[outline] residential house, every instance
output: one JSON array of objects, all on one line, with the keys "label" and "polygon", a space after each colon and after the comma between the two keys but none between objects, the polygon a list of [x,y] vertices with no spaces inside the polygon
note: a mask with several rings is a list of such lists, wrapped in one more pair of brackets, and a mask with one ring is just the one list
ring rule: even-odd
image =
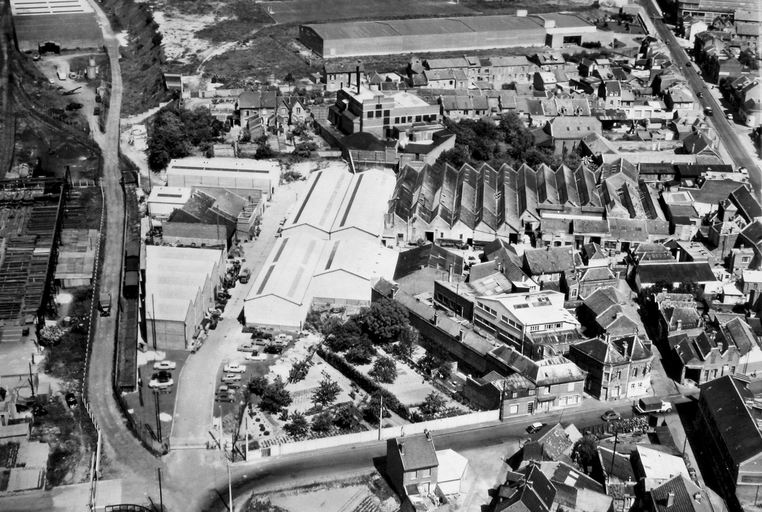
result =
[{"label": "residential house", "polygon": [[279,125],[287,125],[302,124],[307,120],[308,112],[303,99],[297,96],[288,96],[286,97],[282,97],[278,109],[277,117]]},{"label": "residential house", "polygon": [[553,508],[556,495],[556,488],[543,473],[538,464],[531,464],[526,467],[524,472],[511,482],[501,486],[498,491],[497,502],[493,512],[550,512]]},{"label": "residential house", "polygon": [[750,247],[754,250],[755,256],[749,266],[753,268],[760,268],[760,264],[762,263],[762,220],[755,220],[754,222],[750,222],[741,232],[739,238],[744,245]]},{"label": "residential house", "polygon": [[695,131],[688,135],[687,135],[683,141],[683,148],[687,154],[713,156],[719,158],[718,148],[719,142],[717,137],[703,131]]},{"label": "residential house", "polygon": [[576,149],[583,139],[594,133],[602,135],[602,125],[600,120],[593,116],[560,116],[553,119],[546,124],[545,131],[552,137],[555,148],[555,152],[559,154]]},{"label": "residential house", "polygon": [[558,505],[558,510],[573,512],[610,512],[614,509],[612,496],[607,495],[605,487],[590,476],[586,475],[574,466],[564,461],[541,462],[541,470],[556,488],[556,496],[555,501]]},{"label": "residential house", "polygon": [[583,303],[578,310],[578,316],[585,326],[587,336],[600,336],[606,334],[615,337],[646,334],[638,313],[631,301],[617,288],[612,286],[607,286],[596,290],[584,299]]},{"label": "residential house", "polygon": [[564,297],[562,293],[549,290],[537,292],[518,293],[479,297],[475,297],[474,320],[475,326],[485,331],[500,341],[510,345],[537,359],[543,359],[551,349],[542,343],[543,336],[551,336],[558,341],[558,345],[553,352],[558,355],[565,353],[568,349],[569,338],[577,339],[579,323],[573,315],[563,307]]},{"label": "residential house", "polygon": [[[487,355],[489,365],[499,373],[508,375],[517,374],[521,375],[528,380],[527,387],[528,394],[536,399],[532,402],[524,400],[519,392],[517,397],[504,395],[504,401],[521,399],[526,405],[528,410],[517,409],[515,414],[544,412],[578,406],[582,403],[586,373],[565,357],[561,356],[556,356],[534,361],[505,344],[490,350]],[[509,405],[508,413],[512,413]]]},{"label": "residential house", "polygon": [[573,270],[568,270],[564,272],[564,279],[562,284],[562,288],[565,293],[568,300],[583,300],[597,290],[601,288],[612,287],[616,287],[619,282],[618,276],[607,266],[600,266],[580,267]]},{"label": "residential house", "polygon": [[653,355],[649,347],[637,336],[629,336],[612,340],[607,336],[603,338],[595,338],[570,346],[569,358],[586,373],[585,391],[600,400],[632,399],[647,394],[650,388],[651,371]]},{"label": "residential house", "polygon": [[278,103],[277,93],[274,91],[244,91],[238,96],[237,109],[241,126],[246,126],[250,119],[258,119],[265,120],[264,124],[269,125],[268,120],[276,114]]},{"label": "residential house", "polygon": [[759,312],[762,305],[762,271],[758,270],[755,271],[746,269],[742,271],[741,290],[746,298],[746,302],[751,310]]},{"label": "residential house", "polygon": [[464,90],[468,88],[468,78],[465,72],[460,69],[430,69],[422,71],[426,81],[426,86],[430,88]]},{"label": "residential house", "polygon": [[646,492],[663,484],[675,476],[679,474],[689,478],[688,469],[683,458],[679,456],[679,452],[673,454],[640,445],[636,445],[635,449],[632,453],[632,461],[636,474],[641,481],[641,484]]},{"label": "residential house", "polygon": [[762,399],[762,381],[745,379],[729,375],[701,384],[698,402],[698,432],[706,441],[703,446],[716,469],[711,477],[719,488],[721,494],[733,509],[740,509],[742,503],[750,504],[754,502],[759,483],[762,479],[762,435],[759,430],[760,410],[756,404]]},{"label": "residential house", "polygon": [[581,266],[581,258],[576,250],[571,247],[547,247],[543,249],[528,249],[524,251],[523,262],[523,268],[526,273],[543,287],[549,286],[553,289],[560,288],[559,284],[565,271],[573,270],[577,266]]},{"label": "residential house", "polygon": [[434,495],[438,481],[439,463],[431,434],[427,432],[387,440],[386,468],[388,477],[394,488],[403,499],[430,496]]},{"label": "residential house", "polygon": [[468,374],[463,391],[463,395],[467,401],[479,408],[486,410],[500,409],[500,418],[504,420],[509,418],[533,414],[536,409],[537,388],[530,380],[519,373],[514,373],[504,376],[496,371],[492,371],[482,377],[475,378]]},{"label": "residential house", "polygon": [[683,115],[697,109],[697,105],[694,97],[692,93],[689,89],[681,87],[672,87],[667,90],[664,97],[666,105],[670,111],[679,113],[676,115]]},{"label": "residential house", "polygon": [[750,223],[756,220],[762,220],[762,207],[754,195],[747,186],[741,186],[729,195],[729,200],[736,206],[738,214],[742,216],[745,221]]},{"label": "residential house", "polygon": [[701,384],[720,377],[733,374],[756,375],[758,371],[762,372],[762,351],[748,324],[740,318],[734,318],[725,324],[705,329],[696,337],[684,337],[675,345],[673,349],[681,367],[680,384],[686,384],[689,380],[696,384]]},{"label": "residential house", "polygon": [[741,274],[747,270],[751,270],[750,266],[754,257],[754,251],[752,248],[741,246],[741,247],[732,249],[730,252],[730,266],[731,272],[735,275]]},{"label": "residential house", "polygon": [[647,493],[646,508],[647,512],[671,512],[677,510],[684,512],[715,512],[716,508],[711,503],[705,490],[700,487],[684,474],[680,473],[660,485],[654,487]]}]

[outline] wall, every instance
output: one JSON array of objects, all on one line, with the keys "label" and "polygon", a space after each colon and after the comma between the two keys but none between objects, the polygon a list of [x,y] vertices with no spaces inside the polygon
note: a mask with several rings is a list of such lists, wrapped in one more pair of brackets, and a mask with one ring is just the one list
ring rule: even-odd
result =
[{"label": "wall", "polygon": [[[479,412],[466,415],[401,426],[388,427],[381,430],[381,439],[387,439],[424,432],[424,430],[434,431],[479,424],[488,422],[499,421],[499,410]],[[270,456],[275,456],[305,452],[360,443],[378,441],[380,436],[377,430],[304,441],[272,446],[270,448]]]}]

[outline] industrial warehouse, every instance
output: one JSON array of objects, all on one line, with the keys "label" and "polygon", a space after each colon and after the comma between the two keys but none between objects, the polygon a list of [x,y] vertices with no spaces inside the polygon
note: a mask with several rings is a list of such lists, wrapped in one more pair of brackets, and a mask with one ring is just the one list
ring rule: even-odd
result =
[{"label": "industrial warehouse", "polygon": [[271,251],[244,304],[246,326],[293,330],[300,329],[310,307],[316,304],[327,305],[370,306],[371,287],[379,278],[392,279],[396,266],[398,253],[381,245],[384,212],[394,187],[394,177],[377,169],[357,174],[350,174],[342,167],[325,169],[312,174],[307,184],[308,191],[295,207],[283,226],[282,235]]},{"label": "industrial warehouse", "polygon": [[86,0],[10,0],[11,10],[17,48],[22,52],[49,52],[58,53],[62,50],[97,48],[103,46],[102,31],[98,24],[93,10]]},{"label": "industrial warehouse", "polygon": [[452,51],[535,46],[561,47],[566,44],[578,44],[595,39],[596,28],[574,14],[559,14],[528,15],[526,11],[519,10],[516,16],[508,15],[351,22],[303,25],[299,29],[299,40],[317,54],[325,58],[441,51]]}]

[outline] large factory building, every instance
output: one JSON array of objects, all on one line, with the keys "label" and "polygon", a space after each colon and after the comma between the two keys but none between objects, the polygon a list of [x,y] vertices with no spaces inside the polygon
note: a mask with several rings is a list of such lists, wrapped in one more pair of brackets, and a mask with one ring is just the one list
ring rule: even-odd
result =
[{"label": "large factory building", "polygon": [[304,25],[300,26],[299,38],[302,43],[324,58],[443,51],[458,51],[526,46],[546,46],[558,48],[566,44],[576,44],[595,39],[596,28],[576,15],[560,14],[526,15],[526,11],[520,11],[517,15],[509,15],[347,22]]},{"label": "large factory building", "polygon": [[98,24],[93,10],[86,0],[10,0],[12,18],[17,46],[20,52],[48,52],[59,53],[63,50],[100,48],[103,44],[102,30]]}]

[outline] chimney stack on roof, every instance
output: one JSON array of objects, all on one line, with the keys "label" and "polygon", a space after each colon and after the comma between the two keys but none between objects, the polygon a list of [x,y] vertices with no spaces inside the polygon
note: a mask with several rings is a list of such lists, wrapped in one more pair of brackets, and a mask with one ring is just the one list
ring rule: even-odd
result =
[{"label": "chimney stack on roof", "polygon": [[672,491],[671,490],[668,494],[667,501],[667,508],[672,507],[674,504],[675,497],[675,493]]}]

